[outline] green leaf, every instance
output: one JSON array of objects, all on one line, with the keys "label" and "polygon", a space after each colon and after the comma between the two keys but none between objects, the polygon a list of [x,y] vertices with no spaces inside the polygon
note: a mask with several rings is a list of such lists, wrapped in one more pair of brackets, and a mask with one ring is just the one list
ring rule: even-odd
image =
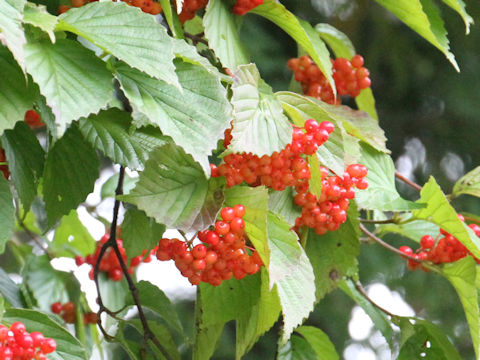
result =
[{"label": "green leaf", "polygon": [[272,212],[283,217],[289,224],[294,224],[296,219],[301,215],[301,209],[297,206],[295,204],[293,199],[295,194],[293,187],[288,187],[282,191],[271,191],[269,195],[268,209]]},{"label": "green leaf", "polygon": [[382,152],[389,153],[389,151],[386,147],[386,138],[383,131],[376,120],[363,111],[353,110],[346,106],[329,105],[320,101],[297,94],[289,92],[277,92],[276,95],[285,107],[294,109],[301,114],[305,114],[316,119],[318,121],[328,120],[337,125],[342,125],[346,132],[355,137],[365,142]]},{"label": "green leaf", "polygon": [[466,11],[465,7],[465,3],[461,0],[443,0],[443,2],[449,6],[459,14],[462,18],[465,24],[465,30],[466,34],[469,34],[470,30],[470,25],[475,23],[473,19]]},{"label": "green leaf", "polygon": [[82,344],[65,329],[46,315],[42,313],[32,310],[11,308],[6,311],[3,318],[3,322],[10,324],[17,321],[24,323],[28,332],[40,331],[45,337],[52,338],[56,341],[57,345],[56,351],[48,355],[48,358],[54,360],[87,360],[87,354]]},{"label": "green leaf", "polygon": [[[162,318],[163,320],[180,334],[183,334],[183,329],[177,313],[170,301],[163,291],[154,285],[147,281],[139,281],[136,285],[139,292],[139,298],[142,306],[149,308]],[[126,296],[125,303],[128,305],[134,305],[133,298],[129,292]],[[122,229],[122,236],[123,234],[123,227]]]},{"label": "green leaf", "polygon": [[159,0],[160,3],[162,7],[163,13],[170,29],[171,29],[172,33],[175,38],[179,38],[183,39],[184,38],[184,34],[182,26],[178,18],[178,17],[173,10],[173,4],[171,4],[169,0]]},{"label": "green leaf", "polygon": [[287,118],[283,113],[282,105],[274,96],[272,90],[260,77],[258,70],[254,64],[244,65],[239,67],[235,74],[234,84],[232,88],[233,94],[231,99],[234,109],[234,115],[232,135],[232,139],[227,151],[237,153],[248,152],[261,157],[263,155],[270,155],[274,152],[279,152],[292,142],[292,126]]},{"label": "green leaf", "polygon": [[252,307],[250,311],[237,319],[236,324],[236,359],[238,360],[242,358],[244,354],[250,350],[261,336],[271,328],[277,320],[281,311],[281,307],[276,289],[269,290],[269,283],[268,274],[265,269],[261,269],[261,283],[260,296],[257,303]]},{"label": "green leaf", "polygon": [[307,340],[302,337],[295,335],[293,335],[284,345],[280,341],[278,345],[277,356],[277,360],[318,360],[319,358],[316,353],[312,346],[309,344]]},{"label": "green leaf", "polygon": [[331,25],[326,23],[320,23],[315,26],[315,29],[321,37],[332,50],[336,57],[351,59],[356,53],[353,43],[350,40],[347,35]]},{"label": "green leaf", "polygon": [[[123,276],[122,281],[112,281],[105,272],[99,272],[99,290],[102,296],[103,302],[106,307],[113,311],[122,311],[119,315],[127,313],[125,308],[127,295],[130,294],[127,282]],[[108,329],[108,325],[112,326],[116,326],[117,322],[116,320],[112,320],[107,317],[107,326],[104,328]]]},{"label": "green leaf", "polygon": [[26,0],[5,0],[0,3],[0,31],[1,35],[0,38],[3,39],[21,68],[24,69],[25,57],[24,50],[24,46],[26,43],[25,35],[22,27],[23,13],[23,9],[26,3]]},{"label": "green leaf", "polygon": [[308,157],[308,163],[310,167],[311,176],[309,180],[309,191],[316,196],[320,197],[322,193],[322,182],[320,166],[321,166],[317,154],[315,153]]},{"label": "green leaf", "polygon": [[46,7],[43,5],[39,5],[28,2],[27,3],[24,10],[24,17],[23,22],[34,26],[39,28],[48,34],[52,43],[54,43],[56,39],[55,36],[54,31],[57,24],[58,18],[48,13]]},{"label": "green leaf", "polygon": [[[108,197],[116,197],[115,191],[118,184],[119,173],[115,173],[104,183],[101,189],[101,198],[104,199]],[[125,173],[124,176],[123,190],[123,194],[129,194],[131,190],[135,187],[136,182],[138,181],[138,177],[131,177]]]},{"label": "green leaf", "polygon": [[50,263],[49,258],[45,255],[40,256],[32,256],[28,259],[24,273],[25,282],[37,302],[37,306],[44,311],[50,311],[51,304],[57,301],[63,303],[69,301],[68,294],[66,288],[66,284],[68,276],[73,276],[73,274],[55,270]]},{"label": "green leaf", "polygon": [[145,128],[137,129],[133,132],[130,131],[131,123],[131,118],[129,114],[116,108],[112,108],[101,112],[97,115],[93,115],[86,119],[81,119],[79,128],[86,140],[90,142],[94,147],[100,150],[115,163],[128,167],[133,170],[142,169],[150,151],[155,147],[165,144],[167,138],[161,134],[158,130]]},{"label": "green leaf", "polygon": [[1,297],[5,299],[11,306],[16,307],[24,307],[24,303],[22,297],[21,292],[17,284],[13,282],[5,271],[0,267],[0,293]]},{"label": "green leaf", "polygon": [[120,196],[121,200],[134,204],[159,223],[164,224],[169,228],[174,228],[186,231],[196,231],[205,229],[213,223],[224,199],[222,188],[221,179],[217,178],[207,179],[204,174],[199,164],[194,161],[192,157],[173,144],[168,143],[153,150],[135,187],[128,195]]},{"label": "green leaf", "polygon": [[287,223],[274,214],[269,213],[267,225],[268,229],[268,239],[270,251],[270,262],[268,268],[270,279],[270,287],[276,286],[282,308],[284,323],[282,335],[282,341],[286,342],[295,328],[313,311],[315,300],[315,278],[312,266],[304,250],[299,243],[296,233],[291,230],[291,225]]},{"label": "green leaf", "polygon": [[332,67],[328,50],[325,44],[320,38],[318,34],[309,23],[299,19],[281,4],[274,0],[265,0],[263,4],[251,10],[251,12],[262,16],[273,22],[291,36],[312,58],[326,77],[332,89],[335,89],[335,84],[332,77]]},{"label": "green leaf", "polygon": [[0,176],[0,254],[4,253],[6,242],[11,238],[14,226],[15,226],[15,209],[13,203],[13,197],[10,189],[9,182],[2,176]]},{"label": "green leaf", "polygon": [[66,39],[59,39],[54,45],[49,41],[38,41],[26,44],[26,68],[40,88],[40,92],[45,96],[47,103],[51,108],[56,119],[58,135],[62,135],[67,127],[72,121],[84,116],[97,112],[109,102],[113,94],[113,88],[112,75],[107,69],[104,62],[99,59],[89,50],[82,46],[78,42]]},{"label": "green leaf", "polygon": [[[419,242],[422,236],[427,235],[431,235],[434,239],[439,233],[439,227],[436,225],[430,222],[422,220],[416,220],[398,224],[387,224],[381,225],[377,227],[378,235],[381,236],[388,233],[396,233],[409,238],[414,241]],[[410,215],[405,217],[402,217],[402,221],[406,221],[410,219]]]},{"label": "green leaf", "polygon": [[338,360],[339,358],[334,346],[326,334],[321,330],[312,326],[301,326],[294,331],[300,334],[311,346],[314,350],[317,356],[317,360]]},{"label": "green leaf", "polygon": [[359,239],[360,235],[358,219],[358,212],[355,208],[354,204],[350,204],[348,212],[347,220],[336,232],[327,232],[326,234],[319,236],[312,230],[309,231],[305,249],[312,265],[315,276],[316,294],[317,301],[321,299],[329,292],[333,290],[344,277],[356,277],[358,272],[357,257],[360,251],[360,246]]},{"label": "green leaf", "polygon": [[209,46],[220,60],[224,67],[234,70],[240,65],[249,63],[249,56],[243,44],[240,40],[238,23],[236,18],[227,2],[220,0],[210,0],[207,5],[205,14],[203,18],[203,23],[205,30],[205,37],[207,38]]},{"label": "green leaf", "polygon": [[457,181],[454,186],[453,191],[453,196],[458,196],[462,194],[468,194],[473,196],[480,197],[480,165],[474,169],[466,174]]},{"label": "green leaf", "polygon": [[402,199],[395,188],[395,169],[393,161],[391,157],[374,149],[367,145],[362,145],[362,156],[359,162],[368,168],[368,173],[366,179],[369,185],[366,190],[358,190],[356,193],[356,201],[360,208],[365,209],[372,209],[384,211],[404,211],[422,208],[421,204]]},{"label": "green leaf", "polygon": [[268,197],[268,192],[265,187],[261,186],[252,188],[247,186],[235,186],[225,190],[225,205],[231,207],[237,204],[245,205],[246,211],[243,219],[245,223],[245,232],[257,251],[265,265],[268,266],[270,258],[270,253],[267,236],[267,211],[269,198]]},{"label": "green leaf", "polygon": [[116,69],[116,75],[135,110],[145,115],[148,119],[148,123],[158,126],[165,135],[171,136],[176,144],[180,146],[200,164],[206,174],[210,173],[208,157],[216,147],[217,141],[223,138],[225,129],[230,126],[231,114],[231,107],[226,97],[226,91],[221,84],[219,78],[212,75],[201,67],[178,61],[176,63],[179,80],[183,89],[183,93],[174,87],[161,82],[125,65],[119,64]]},{"label": "green leaf", "polygon": [[480,240],[471,229],[467,226],[459,219],[455,210],[450,204],[439,186],[433,177],[430,177],[429,181],[424,185],[421,192],[421,198],[416,202],[427,206],[425,208],[413,211],[413,217],[431,222],[436,224],[455,237],[472,252],[475,257],[480,257]]},{"label": "green leaf", "polygon": [[18,122],[13,130],[7,130],[2,137],[2,145],[5,150],[6,156],[11,177],[23,206],[24,212],[28,210],[37,193],[37,188],[39,180],[42,176],[45,159],[45,153],[34,133],[25,122]]},{"label": "green leaf", "polygon": [[132,207],[129,207],[125,213],[123,222],[122,223],[122,235],[123,245],[129,258],[132,258],[136,256],[141,255],[144,250],[148,251],[152,249],[157,245],[165,230],[165,226],[157,223],[153,219],[149,217],[142,211]]},{"label": "green leaf", "polygon": [[62,138],[57,141],[48,153],[45,165],[44,176],[43,191],[47,216],[48,227],[52,227],[60,217],[67,214],[78,206],[94,188],[95,181],[98,177],[99,165],[99,161],[96,153],[84,139],[76,126],[71,126],[67,131]]},{"label": "green leaf", "polygon": [[21,69],[15,61],[10,52],[4,47],[0,45],[0,77],[2,81],[0,88],[0,135],[6,129],[10,129],[14,127],[16,122],[24,119],[25,112],[33,107],[33,103],[36,91],[33,85],[27,86],[26,79]]},{"label": "green leaf", "polygon": [[379,309],[372,305],[372,303],[366,299],[364,295],[359,292],[355,286],[352,280],[348,279],[339,283],[339,288],[344,292],[362,308],[365,312],[371,319],[375,327],[381,332],[383,336],[389,344],[393,351],[396,346],[396,342],[394,342],[394,332],[392,328],[391,322],[388,318],[385,313],[379,310]]},{"label": "green leaf", "polygon": [[448,263],[443,266],[442,273],[450,282],[457,292],[464,309],[469,327],[476,356],[478,359],[480,352],[480,313],[476,283],[476,263],[470,255],[453,263]]},{"label": "green leaf", "polygon": [[[398,356],[397,360],[409,360],[422,358],[440,360],[460,360],[461,358],[457,351],[440,327],[428,321],[412,318],[402,318],[399,325],[402,331],[402,336],[405,332],[410,335],[403,343]],[[431,345],[427,348],[427,342]]]},{"label": "green leaf", "polygon": [[178,87],[178,81],[172,61],[174,57],[172,43],[164,27],[155,21],[154,17],[143,12],[138,8],[129,6],[122,2],[94,2],[78,8],[73,8],[60,16],[57,30],[70,31],[92,42],[103,50],[133,67],[153,77]]},{"label": "green leaf", "polygon": [[95,252],[96,243],[92,236],[79,219],[76,211],[72,210],[68,215],[63,217],[60,224],[55,231],[55,235],[53,241],[49,247],[56,257],[73,257],[77,255],[86,256]]},{"label": "green leaf", "polygon": [[431,0],[375,0],[398,17],[398,18],[441,51],[451,63],[458,72],[459,70],[458,65],[453,54],[450,52],[449,43],[444,25],[438,10]]},{"label": "green leaf", "polygon": [[369,114],[372,118],[378,121],[378,116],[375,105],[375,100],[371,88],[366,88],[368,89],[363,89],[359,95],[355,98],[356,103],[359,109],[364,111]]}]

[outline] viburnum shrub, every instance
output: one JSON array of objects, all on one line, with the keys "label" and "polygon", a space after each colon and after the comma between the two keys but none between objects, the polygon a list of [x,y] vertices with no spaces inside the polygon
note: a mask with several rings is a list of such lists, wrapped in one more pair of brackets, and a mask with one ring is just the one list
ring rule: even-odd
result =
[{"label": "viburnum shrub", "polygon": [[[405,48],[393,42],[385,49],[356,51],[348,36],[328,23],[309,23],[301,18],[303,14],[312,20],[310,2],[290,2],[298,15],[277,0],[133,0],[111,1],[67,0],[0,0],[0,171],[0,269],[0,360],[47,359],[205,359],[216,358],[337,359],[346,340],[329,326],[345,321],[329,321],[340,313],[351,313],[343,295],[365,310],[398,359],[462,359],[452,341],[468,354],[464,327],[470,330],[475,358],[480,357],[480,319],[477,266],[480,258],[480,220],[474,209],[454,200],[463,193],[479,197],[480,167],[472,170],[456,182],[447,196],[433,177],[421,186],[396,170],[382,125],[396,121],[382,105],[379,120],[374,97],[378,84],[388,83],[391,99],[396,99],[396,76],[382,79],[378,63],[388,68],[379,54],[393,53],[398,64],[407,64]],[[467,317],[452,327],[460,336],[435,325],[439,320],[426,309],[411,317],[397,315],[394,308],[380,306],[361,285],[369,279],[362,270],[375,267],[377,273],[396,268],[368,243],[376,244],[407,262],[409,268],[429,271],[403,274],[407,284],[410,276],[443,277],[452,283]],[[455,67],[441,15],[429,1],[397,0],[394,4],[376,1],[443,52]],[[279,55],[258,50],[288,35],[293,39]],[[443,1],[464,18],[468,32],[471,20],[462,1]],[[189,299],[191,307],[168,297],[175,293],[162,289],[165,280],[174,283],[178,297]],[[427,76],[436,67],[418,61],[418,67]],[[420,89],[410,96],[420,102],[430,97]],[[369,31],[355,34],[356,38],[365,37],[364,46],[370,46]],[[407,239],[421,243],[417,251],[406,243]],[[310,317],[317,303],[323,310]],[[406,186],[397,192],[396,179]],[[321,301],[333,290],[332,301]],[[403,236],[401,248],[393,236]],[[340,17],[341,5],[332,10]],[[411,69],[400,75],[413,77]],[[359,25],[367,18],[355,17]],[[380,343],[375,336],[368,343]],[[269,22],[277,27],[270,33]]]}]

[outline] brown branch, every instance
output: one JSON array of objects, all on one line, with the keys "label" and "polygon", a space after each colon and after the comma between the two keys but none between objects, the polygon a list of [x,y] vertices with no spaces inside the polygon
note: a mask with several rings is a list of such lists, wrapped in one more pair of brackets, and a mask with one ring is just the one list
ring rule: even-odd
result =
[{"label": "brown branch", "polygon": [[204,34],[203,32],[198,34],[191,34],[187,32],[184,32],[184,36],[189,39],[193,41],[194,45],[197,45],[198,43],[202,43],[208,46],[208,41],[204,39],[203,38]]},{"label": "brown branch", "polygon": [[421,191],[423,187],[410,180],[397,171],[395,171],[395,176],[399,179],[418,191]]},{"label": "brown branch", "polygon": [[407,259],[412,260],[418,263],[421,263],[425,261],[412,256],[408,255],[391,245],[387,243],[369,231],[364,225],[360,224],[360,228],[363,233],[365,233],[368,237],[387,249],[398,254],[399,255]]},{"label": "brown branch", "polygon": [[105,332],[105,330],[102,326],[100,316],[103,311],[110,315],[114,315],[117,314],[105,307],[102,300],[99,287],[98,278],[99,268],[101,260],[107,249],[111,247],[115,253],[123,273],[126,279],[135,304],[138,310],[139,316],[144,332],[144,340],[147,345],[148,340],[152,341],[167,360],[171,360],[172,358],[165,348],[162,345],[150,328],[139,298],[139,293],[128,271],[128,268],[119,249],[116,237],[117,233],[117,228],[118,214],[120,206],[120,201],[117,197],[123,194],[123,185],[125,170],[122,166],[120,169],[118,184],[115,193],[116,197],[113,212],[113,217],[110,230],[110,235],[108,241],[103,244],[94,268],[94,280],[97,288],[99,309],[97,316],[97,323],[107,340],[113,338]]},{"label": "brown branch", "polygon": [[398,222],[398,220],[394,218],[390,219],[382,220],[371,220],[360,218],[358,218],[359,221],[363,223],[372,224],[397,224]]},{"label": "brown branch", "polygon": [[387,310],[379,305],[370,298],[363,287],[360,282],[357,281],[355,284],[356,289],[375,307],[386,314],[391,317],[398,317],[398,315],[396,315]]}]

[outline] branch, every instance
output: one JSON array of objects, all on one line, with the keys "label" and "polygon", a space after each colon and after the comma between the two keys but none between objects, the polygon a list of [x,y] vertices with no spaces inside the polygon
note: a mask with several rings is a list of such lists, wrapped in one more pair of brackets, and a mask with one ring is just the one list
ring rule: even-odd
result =
[{"label": "branch", "polygon": [[391,317],[398,317],[398,315],[396,315],[387,310],[376,303],[370,298],[363,287],[360,282],[357,281],[355,284],[356,289],[375,307],[386,314],[387,315]]},{"label": "branch", "polygon": [[188,38],[193,41],[194,45],[197,45],[198,43],[202,43],[208,46],[208,41],[204,39],[203,38],[204,34],[203,32],[195,35],[196,34],[191,34],[187,32],[184,32],[184,36],[187,38]]},{"label": "branch", "polygon": [[406,254],[389,244],[385,242],[381,239],[369,231],[364,225],[360,224],[360,228],[362,232],[366,234],[368,237],[387,249],[391,251],[396,253],[404,258],[412,260],[418,263],[422,263],[426,261],[422,260],[421,260],[414,257]]},{"label": "branch", "polygon": [[395,171],[395,176],[399,179],[418,191],[421,191],[423,187],[410,180],[397,171]]},{"label": "branch", "polygon": [[120,169],[118,184],[115,192],[116,198],[113,210],[113,217],[110,230],[109,240],[101,247],[98,259],[95,265],[94,272],[94,280],[97,288],[99,309],[97,318],[97,322],[103,334],[106,335],[107,340],[113,338],[105,332],[105,330],[102,326],[100,316],[103,311],[110,315],[114,315],[116,314],[104,306],[101,296],[99,287],[98,278],[99,268],[101,260],[108,248],[111,247],[115,253],[123,273],[126,279],[135,304],[137,308],[144,332],[144,340],[147,345],[148,340],[152,341],[167,360],[171,360],[172,358],[165,349],[152,331],[149,326],[139,298],[139,293],[128,271],[128,268],[119,249],[116,237],[117,233],[117,225],[120,202],[117,198],[118,196],[123,194],[123,185],[125,170],[122,166]]},{"label": "branch", "polygon": [[394,218],[390,219],[382,220],[371,220],[360,218],[358,218],[359,221],[363,223],[372,224],[392,224],[390,223],[397,224],[398,222],[398,220]]}]

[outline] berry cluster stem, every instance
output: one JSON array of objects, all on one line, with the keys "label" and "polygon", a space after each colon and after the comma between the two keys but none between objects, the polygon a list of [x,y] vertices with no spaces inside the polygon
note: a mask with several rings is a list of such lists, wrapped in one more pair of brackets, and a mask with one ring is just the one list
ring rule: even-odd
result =
[{"label": "berry cluster stem", "polygon": [[[128,271],[128,267],[124,261],[116,240],[116,236],[118,216],[120,206],[120,202],[117,198],[114,204],[113,213],[113,217],[111,225],[109,240],[102,246],[96,263],[94,269],[94,281],[97,289],[99,309],[97,313],[97,323],[106,339],[111,341],[111,336],[106,332],[101,323],[101,314],[104,312],[110,315],[114,315],[115,313],[108,309],[103,303],[100,291],[98,277],[100,263],[107,249],[111,247],[116,255],[126,279],[135,304],[138,310],[139,317],[141,321],[144,332],[144,336],[145,346],[148,342],[148,340],[152,341],[167,360],[171,360],[172,358],[153,333],[149,326],[139,298],[139,293]],[[123,167],[120,167],[119,178],[115,194],[117,197],[123,194],[123,186],[125,170]]]},{"label": "berry cluster stem", "polygon": [[395,171],[395,177],[409,185],[413,188],[417,190],[417,191],[421,191],[423,187],[410,180],[397,171]]}]

